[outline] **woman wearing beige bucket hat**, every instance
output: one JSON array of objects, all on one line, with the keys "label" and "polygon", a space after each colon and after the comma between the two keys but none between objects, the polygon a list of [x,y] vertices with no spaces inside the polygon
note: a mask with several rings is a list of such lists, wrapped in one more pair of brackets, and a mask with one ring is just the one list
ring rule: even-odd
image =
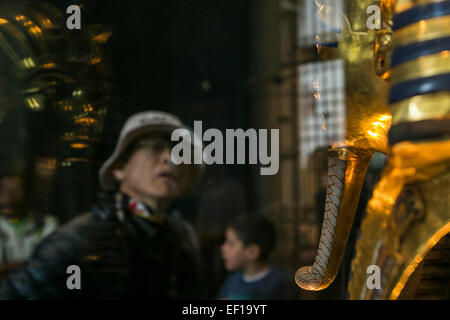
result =
[{"label": "woman wearing beige bucket hat", "polygon": [[33,299],[50,298],[125,298],[188,299],[202,298],[201,266],[196,241],[190,228],[180,219],[167,213],[169,202],[186,190],[201,177],[202,169],[199,165],[174,165],[171,156],[171,133],[176,129],[185,128],[191,137],[193,152],[202,152],[201,141],[176,117],[165,112],[147,111],[132,115],[123,126],[114,152],[101,167],[99,174],[100,182],[103,189],[114,196],[114,201],[103,203],[95,209],[74,219],[44,240],[38,247],[29,261],[0,280],[0,299],[21,298]]},{"label": "woman wearing beige bucket hat", "polygon": [[[172,132],[177,129],[186,129],[191,135],[192,146],[195,152],[202,153],[202,143],[199,137],[195,136],[191,129],[187,127],[176,117],[168,113],[151,111],[147,111],[136,114],[129,118],[124,125],[114,152],[107,160],[100,169],[99,175],[101,185],[106,191],[117,188],[118,179],[114,173],[114,169],[120,163],[123,156],[130,153],[130,146],[138,140],[144,137],[150,137],[150,139],[163,139],[166,146],[170,141]],[[202,165],[188,166],[188,173],[189,177],[185,177],[189,185],[195,184],[200,176],[203,169]]]}]

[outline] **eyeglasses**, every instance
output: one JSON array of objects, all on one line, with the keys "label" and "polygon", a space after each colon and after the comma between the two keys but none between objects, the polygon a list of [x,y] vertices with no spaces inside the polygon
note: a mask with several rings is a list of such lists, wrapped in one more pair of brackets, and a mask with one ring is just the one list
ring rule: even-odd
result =
[{"label": "eyeglasses", "polygon": [[148,148],[156,152],[161,152],[167,149],[171,150],[176,143],[176,140],[175,142],[167,139],[159,138],[155,138],[151,137],[153,138],[149,138],[138,141],[136,145],[136,148]]}]

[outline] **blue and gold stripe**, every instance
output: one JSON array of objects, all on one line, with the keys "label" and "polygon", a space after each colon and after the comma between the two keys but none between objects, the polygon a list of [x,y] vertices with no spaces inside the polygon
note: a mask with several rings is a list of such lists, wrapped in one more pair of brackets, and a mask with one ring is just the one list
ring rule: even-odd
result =
[{"label": "blue and gold stripe", "polygon": [[[393,124],[390,134],[390,142],[392,134],[396,132],[396,126],[412,128],[413,123],[422,126],[420,131],[424,132],[429,129],[423,129],[428,121],[438,121],[450,119],[449,105],[450,85],[450,0],[408,1],[404,0],[401,7],[407,9],[397,13],[393,19],[394,23],[393,49],[391,66],[392,70],[391,75],[392,84],[389,95],[389,102],[393,116]],[[408,134],[408,130],[401,129],[402,134]],[[404,140],[396,137],[395,141]],[[446,133],[442,129],[439,134]],[[434,136],[427,133],[427,137]]]},{"label": "blue and gold stripe", "polygon": [[395,31],[404,27],[410,24],[415,23],[420,21],[443,16],[450,15],[450,1],[444,1],[442,2],[433,2],[417,6],[403,12],[395,15],[393,22],[394,22],[393,29]]}]

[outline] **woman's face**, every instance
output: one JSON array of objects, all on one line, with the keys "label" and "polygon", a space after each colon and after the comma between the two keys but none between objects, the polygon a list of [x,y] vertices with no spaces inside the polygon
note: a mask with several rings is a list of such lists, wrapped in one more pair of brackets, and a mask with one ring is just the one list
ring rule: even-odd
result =
[{"label": "woman's face", "polygon": [[225,234],[225,241],[221,247],[222,258],[224,259],[225,269],[228,271],[233,271],[238,270],[244,268],[247,262],[247,252],[246,248],[233,229],[227,227]]},{"label": "woman's face", "polygon": [[187,181],[187,167],[184,165],[175,166],[171,160],[171,155],[170,144],[165,140],[161,138],[150,138],[139,143],[137,148],[132,154],[123,168],[114,170],[114,174],[121,184],[121,190],[133,197],[139,198],[142,197],[151,197],[157,199],[170,199],[179,195],[185,188]]}]

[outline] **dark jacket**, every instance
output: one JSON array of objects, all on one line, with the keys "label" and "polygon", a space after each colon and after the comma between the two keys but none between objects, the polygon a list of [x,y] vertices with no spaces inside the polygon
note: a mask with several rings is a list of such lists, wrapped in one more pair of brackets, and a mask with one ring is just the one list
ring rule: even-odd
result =
[{"label": "dark jacket", "polygon": [[[169,299],[191,299],[202,298],[199,259],[199,255],[189,230],[179,219],[169,217],[159,223],[150,221],[125,211],[124,218],[119,220],[116,211],[104,207],[78,217],[62,227],[41,242],[30,259],[21,266],[13,271],[5,278],[0,280],[0,299],[62,299],[79,298],[102,299],[131,298]],[[66,269],[72,265],[78,265],[81,271],[81,289],[68,289],[67,280],[71,275]]]}]

